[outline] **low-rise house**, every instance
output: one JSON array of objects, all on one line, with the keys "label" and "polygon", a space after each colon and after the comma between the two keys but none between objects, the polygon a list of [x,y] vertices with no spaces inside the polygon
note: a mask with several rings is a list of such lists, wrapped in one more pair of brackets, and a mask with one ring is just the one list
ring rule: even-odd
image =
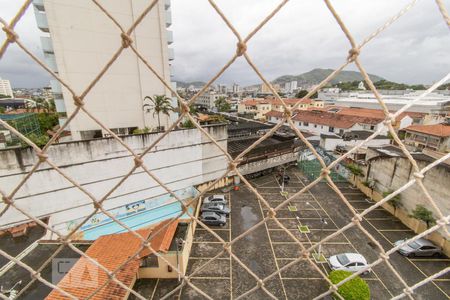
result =
[{"label": "low-rise house", "polygon": [[[332,133],[325,133],[320,135],[320,146],[327,151],[335,151],[337,148],[341,151],[345,152],[349,150],[353,147],[365,140],[374,133],[370,131],[360,130],[359,130],[345,132],[342,136]],[[390,144],[390,139],[385,135],[378,135],[366,143],[361,147],[357,150],[364,150],[358,152],[365,152],[366,148],[372,146],[379,146],[386,145]]]},{"label": "low-rise house", "polygon": [[[101,236],[84,253],[110,272],[116,271],[115,278],[131,289],[137,280],[143,278],[176,278],[181,275],[173,268],[177,268],[183,276],[186,271],[189,255],[192,244],[193,233],[195,229],[193,222],[187,223],[179,223],[178,221],[166,220],[154,226],[140,229],[135,231]],[[61,289],[80,299],[90,296],[98,289],[97,293],[90,299],[127,299],[129,295],[128,291],[110,278],[108,274],[85,257],[81,257],[69,270],[57,285]],[[45,298],[48,300],[67,299],[62,293],[55,289]],[[143,247],[141,238],[148,241],[152,250],[148,247]],[[153,253],[157,252],[158,256]]]},{"label": "low-rise house", "polygon": [[[284,111],[284,107],[282,103],[279,99],[271,98],[265,98],[267,99],[259,98],[252,98],[248,99],[245,99],[239,103],[238,108],[238,113],[243,114],[247,114],[251,113],[255,115],[254,119],[262,120],[266,120],[265,116],[268,112],[272,110],[282,112]],[[304,110],[314,108],[324,108],[324,102],[320,100],[309,99],[291,98],[286,99],[282,99],[287,107],[292,109],[296,105],[298,110]]]},{"label": "low-rise house", "polygon": [[405,137],[404,140],[406,145],[412,150],[417,150],[430,149],[435,151],[444,152],[450,152],[450,123],[440,123],[442,124],[426,125],[412,125],[404,129],[405,133]]},{"label": "low-rise house", "polygon": [[224,97],[227,98],[227,95],[214,92],[215,91],[209,91],[199,95],[195,102],[198,105],[204,107],[208,109],[212,109],[216,107],[215,105],[216,99],[217,101],[220,97]]}]

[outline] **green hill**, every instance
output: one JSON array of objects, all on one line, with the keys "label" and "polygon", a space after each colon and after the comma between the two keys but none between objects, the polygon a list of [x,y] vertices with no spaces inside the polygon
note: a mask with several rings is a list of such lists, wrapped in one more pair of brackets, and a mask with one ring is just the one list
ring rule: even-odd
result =
[{"label": "green hill", "polygon": [[[297,81],[300,86],[303,84],[318,84],[333,72],[335,70],[329,69],[321,69],[317,68],[305,73],[297,75],[284,75],[277,78],[272,83],[279,84],[283,84],[287,82],[293,81]],[[341,71],[336,77],[332,79],[330,83],[333,85],[342,82],[350,82],[363,79],[360,73],[355,71]],[[375,82],[382,80],[384,79],[378,75],[369,74],[370,78]]]}]

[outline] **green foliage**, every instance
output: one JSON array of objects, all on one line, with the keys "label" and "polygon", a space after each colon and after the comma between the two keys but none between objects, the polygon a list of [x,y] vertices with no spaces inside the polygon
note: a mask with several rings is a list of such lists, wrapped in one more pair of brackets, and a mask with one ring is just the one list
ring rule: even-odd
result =
[{"label": "green foliage", "polygon": [[224,98],[226,97],[220,96],[222,97],[218,97],[218,99],[214,103],[217,108],[219,112],[226,112],[230,110],[231,108],[231,104]]},{"label": "green foliage", "polygon": [[[348,91],[359,90],[359,83],[362,81],[354,80],[356,81],[345,82],[341,82],[335,85],[335,87],[339,88],[344,91]],[[364,81],[364,85],[367,90],[368,86],[367,85]]]},{"label": "green foliage", "polygon": [[[370,300],[370,290],[368,284],[358,276],[354,278],[343,284],[339,287],[337,292],[346,300]],[[347,271],[339,270],[333,270],[328,276],[330,280],[334,285],[342,281],[346,278],[352,275],[352,273]],[[335,299],[339,299],[338,298],[334,296]]]},{"label": "green foliage", "polygon": [[[152,105],[153,115],[157,114],[158,120],[158,129],[161,128],[160,119],[160,115],[161,113],[166,115],[169,116],[171,111],[175,110],[174,109],[171,104],[171,99],[168,97],[164,95],[155,95],[154,97],[146,96],[144,100],[148,99],[152,102],[153,106]],[[144,107],[147,105],[149,104],[145,104]]]},{"label": "green foliage", "polygon": [[426,90],[425,86],[421,85],[409,85],[401,83],[397,83],[385,80],[381,80],[374,83],[374,84],[377,89],[388,90],[404,90],[408,89],[417,90]]},{"label": "green foliage", "polygon": [[150,132],[150,128],[146,127],[142,129],[138,128],[133,130],[132,134],[141,134],[148,133]]},{"label": "green foliage", "polygon": [[[396,210],[397,208],[402,206],[401,194],[397,194],[387,202]],[[383,199],[394,192],[391,190],[389,191],[387,191],[383,192]]]},{"label": "green foliage", "polygon": [[[48,135],[38,135],[33,133],[28,135],[27,134],[27,138],[39,147],[41,147],[45,146],[49,139]],[[24,146],[28,146],[28,144],[21,140],[21,145]]]},{"label": "green foliage", "polygon": [[5,113],[5,108],[4,107],[0,107],[0,113]]},{"label": "green foliage", "polygon": [[433,212],[429,210],[422,205],[420,205],[418,204],[414,210],[413,210],[411,215],[409,216],[422,221],[426,223],[427,227],[428,228],[436,223],[436,219],[433,216]]},{"label": "green foliage", "polygon": [[190,128],[195,128],[195,126],[193,122],[189,119],[186,119],[185,121],[181,123],[181,127],[189,129]]},{"label": "green foliage", "polygon": [[[301,98],[305,97],[308,93],[308,91],[306,90],[301,90],[294,96],[297,98]],[[313,94],[310,98],[312,99],[316,99],[318,96],[317,92]]]},{"label": "green foliage", "polygon": [[54,127],[59,124],[58,118],[58,114],[56,113],[37,113],[36,115],[42,133],[46,133],[47,131],[52,129]]},{"label": "green foliage", "polygon": [[438,87],[438,90],[450,90],[450,83],[445,83],[447,84],[444,84]]},{"label": "green foliage", "polygon": [[7,98],[12,98],[10,96],[6,95],[0,94],[0,99]]},{"label": "green foliage", "polygon": [[361,176],[363,175],[363,171],[360,167],[355,164],[349,164],[346,166],[353,175],[357,176]]}]

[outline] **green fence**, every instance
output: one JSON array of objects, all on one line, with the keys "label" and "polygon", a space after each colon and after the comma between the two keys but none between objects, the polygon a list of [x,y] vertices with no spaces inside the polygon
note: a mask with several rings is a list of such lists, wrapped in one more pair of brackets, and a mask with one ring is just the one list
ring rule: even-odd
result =
[{"label": "green fence", "polygon": [[[311,181],[316,179],[320,176],[322,168],[320,163],[317,158],[313,158],[313,156],[310,150],[305,150],[300,156],[300,158],[297,164],[298,167]],[[350,173],[344,165],[338,164],[330,173],[329,175],[334,182],[348,182],[347,178],[349,177]],[[325,162],[327,166],[336,159],[327,153],[321,148],[317,147],[316,150]]]}]

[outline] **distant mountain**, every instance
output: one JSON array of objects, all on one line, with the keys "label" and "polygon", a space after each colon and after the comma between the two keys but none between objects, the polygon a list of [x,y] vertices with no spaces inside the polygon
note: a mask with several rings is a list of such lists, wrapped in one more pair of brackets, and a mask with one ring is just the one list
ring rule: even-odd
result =
[{"label": "distant mountain", "polygon": [[176,81],[177,85],[177,88],[187,88],[192,85],[193,86],[196,88],[200,88],[207,84],[206,83],[201,81],[183,82],[185,81]]},{"label": "distant mountain", "polygon": [[[298,75],[286,75],[279,77],[272,81],[272,83],[277,84],[283,84],[287,82],[293,81],[297,81],[299,86],[306,84],[318,84],[333,72],[335,70],[329,69],[323,69],[317,68],[305,73]],[[349,82],[363,79],[360,73],[355,71],[341,71],[337,76],[330,81],[331,84],[336,84],[340,82]],[[369,74],[370,79],[375,82],[382,80],[384,79],[380,76]]]}]

